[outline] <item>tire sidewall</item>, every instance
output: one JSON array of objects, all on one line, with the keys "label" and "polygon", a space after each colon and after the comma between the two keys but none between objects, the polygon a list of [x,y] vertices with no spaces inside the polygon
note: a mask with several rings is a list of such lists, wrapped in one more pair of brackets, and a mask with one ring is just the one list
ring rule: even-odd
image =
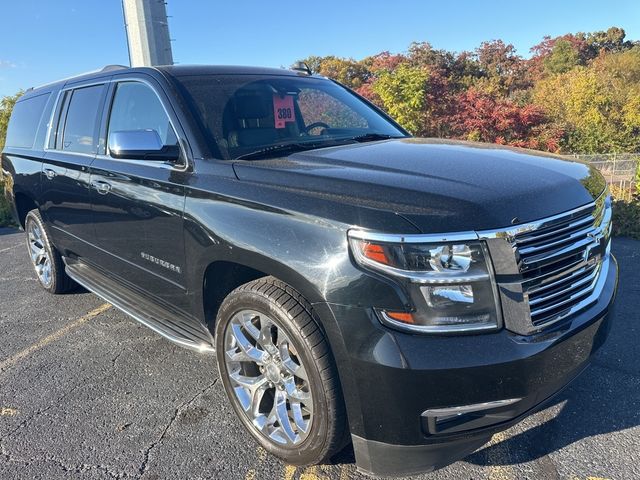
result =
[{"label": "tire sidewall", "polygon": [[[55,251],[52,247],[48,232],[40,215],[37,210],[32,210],[27,215],[25,219],[25,231],[27,235],[26,239],[30,262],[31,264],[39,284],[46,290],[50,292],[57,292],[58,264],[56,261]],[[49,284],[45,285],[35,271],[35,267],[30,255],[29,228],[31,223],[35,223],[39,228],[42,234],[43,245],[48,255],[51,271],[51,280]]]},{"label": "tire sidewall", "polygon": [[[301,335],[285,308],[267,297],[256,292],[248,291],[231,293],[220,308],[216,322],[215,332],[216,354],[219,373],[226,393],[238,417],[244,426],[265,450],[283,459],[292,464],[301,465],[316,463],[318,459],[322,457],[326,446],[329,426],[327,399],[323,387],[321,376],[308,345],[301,339]],[[224,354],[224,339],[226,328],[233,316],[241,310],[255,310],[269,317],[275,323],[278,328],[283,328],[301,357],[308,376],[313,399],[313,419],[311,429],[306,439],[300,444],[290,447],[284,447],[271,441],[254,427],[247,417],[238,402],[229,379]]]}]

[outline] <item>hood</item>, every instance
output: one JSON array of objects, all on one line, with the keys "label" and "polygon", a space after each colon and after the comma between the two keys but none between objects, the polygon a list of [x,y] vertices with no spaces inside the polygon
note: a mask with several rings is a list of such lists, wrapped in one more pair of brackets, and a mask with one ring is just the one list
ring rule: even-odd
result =
[{"label": "hood", "polygon": [[[541,152],[470,142],[407,138],[326,148],[299,153],[282,158],[235,162],[234,168],[240,180],[271,185],[306,195],[332,199],[351,206],[388,211],[403,216],[424,233],[450,232],[499,228],[540,219],[579,207],[592,201],[604,190],[604,179],[596,170],[581,162],[571,161]],[[361,219],[359,226],[367,228],[365,219]]]}]

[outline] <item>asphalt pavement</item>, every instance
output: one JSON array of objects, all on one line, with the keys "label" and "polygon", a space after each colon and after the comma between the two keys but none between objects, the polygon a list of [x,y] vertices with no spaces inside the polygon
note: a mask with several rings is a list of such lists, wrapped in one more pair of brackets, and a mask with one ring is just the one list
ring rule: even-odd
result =
[{"label": "asphalt pavement", "polygon": [[[39,287],[28,262],[23,233],[0,228],[0,479],[84,479],[137,478],[148,479],[338,480],[366,478],[355,470],[352,450],[347,449],[329,465],[306,468],[289,467],[260,449],[238,423],[217,377],[216,359],[175,346],[86,291],[52,297]],[[611,336],[588,370],[563,392],[556,403],[499,435],[472,455],[444,469],[415,478],[428,479],[564,479],[640,479],[640,241],[615,238],[612,249],[621,266],[620,289]]]}]

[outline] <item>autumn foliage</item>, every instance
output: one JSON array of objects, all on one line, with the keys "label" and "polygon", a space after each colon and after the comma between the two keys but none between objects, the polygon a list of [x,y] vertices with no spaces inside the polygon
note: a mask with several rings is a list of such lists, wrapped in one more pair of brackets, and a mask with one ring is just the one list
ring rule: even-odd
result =
[{"label": "autumn foliage", "polygon": [[546,37],[531,49],[530,59],[518,55],[514,47],[499,40],[485,42],[472,52],[457,53],[434,49],[429,43],[413,43],[404,54],[385,52],[359,60],[334,57],[309,57],[305,60],[314,71],[345,84],[381,107],[412,133],[421,136],[467,139],[565,153],[640,152],[640,42],[626,40],[624,30],[613,27],[606,31],[587,33],[568,34],[554,38]]}]

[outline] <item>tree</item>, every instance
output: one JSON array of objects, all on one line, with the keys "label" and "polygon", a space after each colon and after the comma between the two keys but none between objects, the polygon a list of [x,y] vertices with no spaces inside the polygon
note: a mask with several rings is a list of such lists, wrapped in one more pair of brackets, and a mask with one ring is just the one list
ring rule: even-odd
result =
[{"label": "tree", "polygon": [[561,128],[549,122],[542,108],[534,105],[520,106],[507,99],[498,99],[488,93],[471,88],[458,96],[456,110],[451,119],[453,132],[456,136],[470,140],[487,142],[553,151],[557,151],[563,132]]},{"label": "tree", "polygon": [[638,151],[640,147],[639,131],[634,112],[639,106],[637,100],[638,85],[632,86],[619,82],[611,71],[599,69],[592,65],[588,67],[578,67],[568,72],[539,81],[534,90],[534,101],[553,117],[567,126],[567,135],[564,141],[564,149],[576,153],[602,153],[632,151]]},{"label": "tree", "polygon": [[[546,67],[545,63],[549,57],[551,57],[558,42],[570,45],[573,51],[577,53],[577,57],[576,65],[585,65],[593,56],[593,51],[587,42],[583,33],[569,34],[553,38],[549,36],[545,36],[541,42],[530,49],[532,56],[528,62],[527,74],[533,83],[551,72]],[[565,45],[555,55],[571,55]]]},{"label": "tree", "polygon": [[559,39],[555,44],[550,54],[543,61],[545,72],[551,74],[557,74],[564,73],[579,65],[580,63],[580,58],[578,53],[567,39]]},{"label": "tree", "polygon": [[313,73],[318,73],[333,79],[352,89],[356,89],[362,86],[368,79],[370,73],[365,64],[356,61],[352,59],[348,59],[331,56],[324,57],[310,56],[303,60],[309,66]]},{"label": "tree", "polygon": [[525,64],[524,60],[516,54],[515,47],[510,44],[506,44],[501,40],[494,40],[492,41],[484,42],[475,51],[475,58],[486,81],[483,83],[488,91],[493,92],[498,95],[508,95],[518,88],[524,88],[528,85],[523,84]]},{"label": "tree", "polygon": [[416,135],[473,139],[546,150],[580,153],[629,152],[640,151],[640,43],[627,40],[624,30],[614,27],[605,31],[569,33],[555,38],[547,37],[531,49],[532,57],[527,61],[518,55],[514,47],[500,40],[486,41],[473,51],[457,53],[435,49],[428,42],[412,43],[406,52],[397,54],[386,51],[360,60],[332,57],[309,57],[306,61],[313,70],[346,84],[396,118],[403,126]]},{"label": "tree", "polygon": [[[11,96],[6,96],[0,100],[0,152],[4,148],[5,140],[9,121],[14,105],[23,92],[21,91]],[[9,226],[13,224],[8,204],[6,202],[4,194],[4,182],[2,170],[0,170],[0,226]]]},{"label": "tree", "polygon": [[16,102],[20,97],[24,93],[21,91],[11,96],[6,96],[0,100],[0,151],[4,147],[7,129],[10,117],[14,106]]},{"label": "tree", "polygon": [[586,41],[592,51],[593,57],[597,56],[601,51],[616,52],[632,47],[631,42],[625,41],[626,33],[624,29],[617,27],[612,27],[607,30],[590,33],[585,36]]},{"label": "tree", "polygon": [[423,130],[424,121],[425,91],[428,79],[428,74],[425,69],[412,66],[406,63],[401,63],[393,71],[383,70],[371,87],[374,93],[380,98],[383,108],[405,128],[415,134],[420,134]]}]

